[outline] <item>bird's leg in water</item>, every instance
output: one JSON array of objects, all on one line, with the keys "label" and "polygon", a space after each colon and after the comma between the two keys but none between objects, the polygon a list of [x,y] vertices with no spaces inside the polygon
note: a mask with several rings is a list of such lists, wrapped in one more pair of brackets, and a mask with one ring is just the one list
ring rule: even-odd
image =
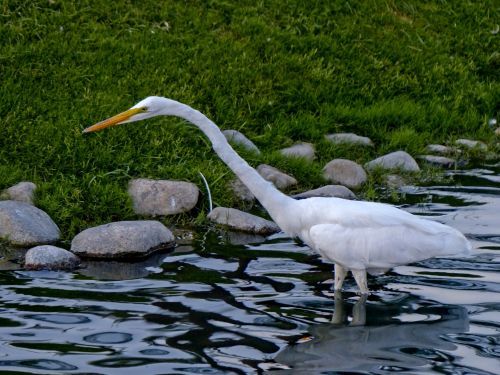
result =
[{"label": "bird's leg in water", "polygon": [[339,264],[335,264],[334,273],[335,271],[335,279],[334,290],[339,290],[342,288],[343,282],[347,274],[347,270],[340,265]]},{"label": "bird's leg in water", "polygon": [[354,304],[353,309],[353,317],[351,323],[352,326],[361,326],[365,325],[366,321],[366,303],[368,295],[366,294],[362,294],[357,302]]},{"label": "bird's leg in water", "polygon": [[369,292],[367,285],[367,276],[365,268],[360,270],[351,270],[351,271],[360,290],[361,295],[362,294],[368,294]]}]

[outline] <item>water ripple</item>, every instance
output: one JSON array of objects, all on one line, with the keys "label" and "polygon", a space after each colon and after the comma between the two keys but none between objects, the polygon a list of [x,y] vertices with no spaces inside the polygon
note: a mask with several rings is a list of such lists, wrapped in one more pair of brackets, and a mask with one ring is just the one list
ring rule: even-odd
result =
[{"label": "water ripple", "polygon": [[126,374],[153,373],[197,374],[243,374],[266,373],[300,374],[325,373],[361,373],[384,374],[395,372],[418,374],[493,374],[498,373],[500,312],[500,183],[497,170],[489,168],[454,172],[452,176],[461,186],[430,186],[407,189],[404,209],[447,223],[467,233],[476,248],[469,258],[433,259],[395,268],[385,275],[369,279],[372,294],[366,299],[357,295],[355,282],[349,277],[342,295],[333,292],[333,265],[322,263],[310,249],[278,233],[261,243],[261,238],[227,235],[205,230],[190,243],[168,254],[158,254],[139,263],[91,262],[76,273],[10,270],[0,271],[0,373]]}]

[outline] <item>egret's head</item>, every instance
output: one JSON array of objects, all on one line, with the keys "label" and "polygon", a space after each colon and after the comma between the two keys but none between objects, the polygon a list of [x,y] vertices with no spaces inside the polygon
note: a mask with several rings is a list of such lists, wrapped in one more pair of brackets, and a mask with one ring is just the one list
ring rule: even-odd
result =
[{"label": "egret's head", "polygon": [[143,120],[162,114],[166,114],[165,112],[169,106],[174,105],[175,101],[161,97],[154,96],[150,96],[139,102],[129,109],[112,117],[91,126],[83,130],[84,133],[97,131],[116,125],[132,122]]}]

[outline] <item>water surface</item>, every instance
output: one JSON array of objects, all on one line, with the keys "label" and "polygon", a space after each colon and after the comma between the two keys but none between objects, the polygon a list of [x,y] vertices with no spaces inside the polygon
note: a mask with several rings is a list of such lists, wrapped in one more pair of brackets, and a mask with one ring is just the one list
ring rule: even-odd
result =
[{"label": "water surface", "polygon": [[369,279],[369,288],[374,291],[366,300],[357,295],[354,280],[348,279],[343,294],[333,293],[332,265],[323,263],[312,251],[282,235],[275,235],[258,244],[256,237],[202,230],[169,254],[156,254],[141,263],[91,262],[74,273],[12,270],[0,271],[0,373],[33,374],[233,374],[269,373],[284,374],[389,373],[418,374],[500,374],[500,167],[486,166],[478,169],[451,172],[452,181],[447,185],[404,188],[405,210],[435,219],[459,229],[469,237],[475,249],[471,257],[456,259],[434,259],[396,268],[384,276]]}]

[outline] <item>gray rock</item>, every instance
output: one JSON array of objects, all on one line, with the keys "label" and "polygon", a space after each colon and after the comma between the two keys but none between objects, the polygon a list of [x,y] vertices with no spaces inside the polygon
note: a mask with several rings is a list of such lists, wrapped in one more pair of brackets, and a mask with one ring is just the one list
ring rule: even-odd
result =
[{"label": "gray rock", "polygon": [[331,182],[355,189],[359,188],[362,184],[366,182],[367,178],[366,172],[364,170],[360,165],[350,160],[344,159],[334,159],[325,165],[323,169],[323,176]]},{"label": "gray rock", "polygon": [[217,207],[210,212],[207,217],[215,223],[227,226],[232,229],[256,234],[265,235],[275,233],[280,231],[280,228],[273,222],[262,218],[233,208]]},{"label": "gray rock", "polygon": [[456,162],[454,159],[448,158],[443,156],[425,155],[420,155],[418,158],[432,165],[440,167],[449,168],[455,166]]},{"label": "gray rock", "polygon": [[340,185],[327,185],[322,187],[304,192],[299,194],[293,195],[293,198],[300,199],[308,198],[313,197],[334,197],[353,200],[358,198],[351,190],[344,186]]},{"label": "gray rock", "polygon": [[170,230],[166,228],[163,224],[157,221],[122,221],[107,224],[87,229],[81,232],[72,240],[71,247],[72,252],[84,258],[104,258],[108,259],[130,257],[143,257],[157,250],[168,248],[174,245],[174,237]]},{"label": "gray rock", "polygon": [[447,154],[451,154],[455,152],[456,151],[452,148],[448,146],[437,144],[430,144],[426,146],[426,151],[430,153],[434,153],[446,155]]},{"label": "gray rock", "polygon": [[303,158],[310,161],[314,160],[315,156],[315,151],[314,147],[311,143],[307,143],[303,142],[304,143],[299,143],[287,148],[281,149],[280,152],[283,156],[290,157],[294,157]]},{"label": "gray rock", "polygon": [[25,268],[32,270],[48,269],[49,270],[66,270],[73,269],[79,265],[80,261],[78,257],[71,252],[55,246],[49,245],[43,245],[34,247],[28,250],[25,256]]},{"label": "gray rock", "polygon": [[17,184],[5,190],[1,195],[2,199],[6,199],[11,200],[23,202],[28,204],[33,205],[34,193],[37,187],[34,183],[25,181]]},{"label": "gray rock", "polygon": [[240,132],[236,130],[225,130],[221,132],[223,133],[223,134],[230,143],[237,144],[250,151],[252,151],[260,155],[260,151],[255,144],[251,141],[244,135]]},{"label": "gray rock", "polygon": [[406,182],[403,177],[402,177],[398,175],[390,174],[385,176],[385,179],[387,186],[393,189],[398,189],[406,185]]},{"label": "gray rock", "polygon": [[17,246],[33,246],[52,243],[58,240],[60,235],[59,228],[45,212],[27,203],[8,200],[6,201],[0,201],[0,238],[7,240],[11,244]]},{"label": "gray rock", "polygon": [[255,197],[251,191],[247,188],[239,178],[234,178],[229,184],[229,185],[231,189],[238,198],[244,202],[250,203],[254,202],[255,198]]},{"label": "gray rock", "polygon": [[199,195],[199,191],[195,184],[189,182],[179,181],[143,179],[141,179],[130,180],[128,192],[132,199],[134,212],[141,215],[156,216],[171,215],[186,212],[190,210],[196,205]]},{"label": "gray rock", "polygon": [[367,137],[360,136],[353,133],[337,133],[333,134],[329,134],[325,136],[325,138],[335,144],[347,144],[367,146],[373,146],[373,142]]},{"label": "gray rock", "polygon": [[289,187],[297,184],[297,180],[291,176],[288,175],[271,166],[264,164],[260,164],[257,168],[258,173],[265,179],[271,182],[279,189],[285,189]]},{"label": "gray rock", "polygon": [[487,148],[486,144],[480,141],[475,140],[463,139],[459,139],[454,143],[460,146],[462,146],[469,149],[477,148],[481,150],[487,150]]},{"label": "gray rock", "polygon": [[378,167],[389,170],[398,170],[406,172],[414,172],[421,171],[417,163],[414,158],[407,153],[403,151],[397,151],[385,155],[371,161],[365,164],[365,168],[368,170],[372,170]]}]

